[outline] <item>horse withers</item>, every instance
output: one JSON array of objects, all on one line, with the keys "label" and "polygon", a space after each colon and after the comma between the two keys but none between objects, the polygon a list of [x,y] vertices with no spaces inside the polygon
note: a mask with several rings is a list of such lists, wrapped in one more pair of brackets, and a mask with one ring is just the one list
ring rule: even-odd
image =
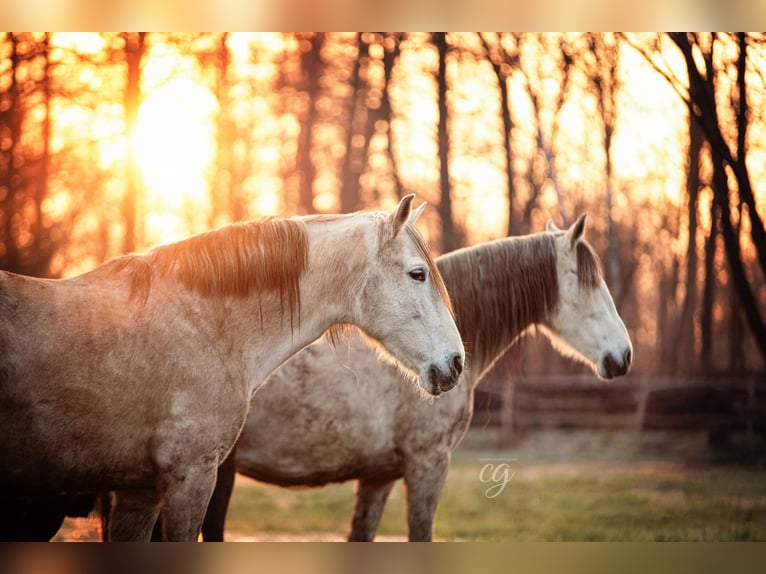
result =
[{"label": "horse withers", "polygon": [[591,366],[596,374],[605,379],[627,374],[632,360],[632,342],[603,279],[598,258],[584,238],[585,216],[563,232],[550,222],[546,232],[520,237],[505,238],[466,248],[436,258],[451,298],[469,359],[460,388],[435,400],[417,400],[417,392],[402,383],[396,370],[383,365],[358,341],[352,341],[348,349],[334,349],[325,341],[319,341],[288,361],[259,393],[257,402],[248,418],[233,455],[219,472],[219,482],[202,529],[205,540],[222,540],[225,511],[236,471],[255,479],[284,486],[315,486],[355,479],[359,482],[349,540],[372,540],[394,481],[403,476],[406,486],[409,540],[432,540],[434,517],[453,451],[471,422],[474,391],[482,376],[513,342],[529,328],[536,326],[553,339],[557,350]]},{"label": "horse withers", "polygon": [[428,393],[438,394],[454,387],[463,368],[464,350],[439,273],[413,223],[412,196],[406,196],[392,212],[363,212],[340,216],[314,216],[236,224],[153,249],[144,254],[122,256],[80,276],[62,280],[38,279],[0,272],[0,463],[0,487],[6,496],[113,491],[110,540],[147,540],[162,508],[166,537],[171,540],[196,540],[215,481],[217,469],[231,449],[245,421],[254,392],[280,364],[335,325],[354,324],[367,334],[366,341],[382,352]]}]

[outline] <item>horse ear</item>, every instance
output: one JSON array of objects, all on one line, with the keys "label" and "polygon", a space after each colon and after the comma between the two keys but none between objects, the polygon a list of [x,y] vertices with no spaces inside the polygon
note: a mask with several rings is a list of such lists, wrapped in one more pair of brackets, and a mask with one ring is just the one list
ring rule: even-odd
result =
[{"label": "horse ear", "polygon": [[428,202],[423,202],[416,208],[411,212],[409,219],[409,223],[414,224],[419,217],[426,206]]},{"label": "horse ear", "polygon": [[551,232],[555,232],[560,231],[560,230],[553,221],[552,219],[548,219],[547,223],[546,224],[546,231]]},{"label": "horse ear", "polygon": [[585,224],[587,213],[583,213],[572,226],[568,229],[567,234],[569,238],[571,247],[574,247],[582,238],[584,232]]},{"label": "horse ear", "polygon": [[401,228],[408,222],[412,208],[412,202],[416,194],[408,194],[402,198],[396,210],[392,213],[391,218],[393,229],[392,237],[396,237]]}]

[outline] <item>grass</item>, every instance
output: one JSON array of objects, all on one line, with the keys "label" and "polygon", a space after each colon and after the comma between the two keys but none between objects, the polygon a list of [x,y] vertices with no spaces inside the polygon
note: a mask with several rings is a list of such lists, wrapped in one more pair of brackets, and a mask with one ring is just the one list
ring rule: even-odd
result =
[{"label": "grass", "polygon": [[[678,454],[647,453],[623,436],[595,433],[573,439],[560,431],[534,440],[514,449],[493,449],[485,433],[473,432],[454,454],[449,477],[443,492],[436,521],[436,539],[444,540],[521,541],[722,541],[766,540],[766,485],[763,468],[712,464],[698,460],[692,464],[680,460]],[[231,504],[227,532],[244,536],[267,533],[309,534],[332,533],[339,540],[348,530],[354,499],[354,483],[333,485],[319,489],[281,489],[239,478]],[[406,538],[406,508],[403,488],[398,484],[392,493],[378,531],[380,537]],[[487,458],[516,459],[509,463],[514,476],[497,496],[488,499],[485,492],[492,483],[482,483],[479,477]]]},{"label": "grass", "polygon": [[[733,457],[710,452],[705,434],[655,433],[633,434],[602,431],[538,431],[513,448],[494,448],[491,432],[472,430],[455,452],[436,518],[436,540],[501,541],[766,541],[766,479],[764,465],[720,464]],[[344,483],[316,489],[282,489],[238,477],[227,521],[226,540],[316,541],[343,540],[348,531],[354,500],[354,483]],[[406,540],[406,505],[402,483],[394,487],[378,531],[378,540]],[[487,458],[508,460],[513,477],[495,498],[487,498],[486,491],[493,483],[484,483],[479,479]],[[98,519],[67,519],[56,540],[100,540]]]}]

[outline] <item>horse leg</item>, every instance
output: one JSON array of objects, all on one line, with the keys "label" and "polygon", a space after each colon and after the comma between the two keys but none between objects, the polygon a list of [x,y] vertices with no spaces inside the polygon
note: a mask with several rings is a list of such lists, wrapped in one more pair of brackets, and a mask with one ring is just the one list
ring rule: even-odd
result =
[{"label": "horse leg", "polygon": [[214,491],[209,503],[202,526],[202,533],[204,541],[224,541],[225,518],[233,489],[236,471],[235,457],[236,445],[219,467]]},{"label": "horse leg", "polygon": [[165,491],[165,506],[163,510],[164,540],[173,541],[197,541],[207,507],[215,486],[218,465],[190,468],[182,477],[178,477],[169,484]]},{"label": "horse leg", "polygon": [[109,516],[107,521],[108,529],[104,538],[109,541],[149,541],[156,521],[160,511],[160,498],[155,491],[113,491],[111,495]]},{"label": "horse leg", "polygon": [[100,516],[102,537],[102,541],[106,542],[109,538],[109,532],[111,527],[112,505],[112,494],[108,491],[98,493],[96,501],[96,508]]},{"label": "horse leg", "polygon": [[434,520],[442,488],[446,479],[449,462],[449,456],[437,461],[433,458],[429,461],[412,460],[413,464],[407,465],[404,478],[406,486],[408,525],[408,535],[409,541],[433,541]]},{"label": "horse leg", "polygon": [[356,499],[351,532],[348,537],[348,541],[372,541],[374,537],[388,497],[395,481],[378,481],[366,479],[360,479],[357,483]]}]

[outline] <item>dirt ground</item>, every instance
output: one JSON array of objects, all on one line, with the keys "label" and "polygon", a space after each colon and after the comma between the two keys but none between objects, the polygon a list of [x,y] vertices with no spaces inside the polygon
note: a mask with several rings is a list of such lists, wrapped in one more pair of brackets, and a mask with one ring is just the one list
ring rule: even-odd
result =
[{"label": "dirt ground", "polygon": [[[250,533],[226,532],[225,538],[226,542],[345,542],[346,533],[308,533],[301,535],[297,535],[289,533]],[[52,542],[101,542],[101,531],[99,518],[88,518],[67,518]],[[406,541],[406,537],[384,536],[377,536],[375,541],[388,542]]]}]

